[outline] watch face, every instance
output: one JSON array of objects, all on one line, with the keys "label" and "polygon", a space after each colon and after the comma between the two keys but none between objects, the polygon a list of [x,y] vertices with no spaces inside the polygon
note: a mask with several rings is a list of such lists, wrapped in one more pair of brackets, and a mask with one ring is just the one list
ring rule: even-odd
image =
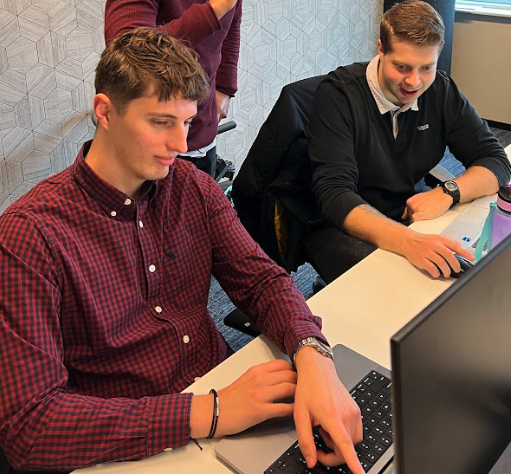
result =
[{"label": "watch face", "polygon": [[455,182],[451,181],[446,181],[444,184],[445,188],[449,191],[453,192],[457,190],[458,188],[457,184]]}]

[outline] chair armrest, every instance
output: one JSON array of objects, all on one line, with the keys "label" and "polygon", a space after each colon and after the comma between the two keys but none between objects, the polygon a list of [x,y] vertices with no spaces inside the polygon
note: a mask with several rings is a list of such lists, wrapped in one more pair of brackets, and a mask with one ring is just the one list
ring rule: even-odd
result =
[{"label": "chair armrest", "polygon": [[217,133],[218,135],[226,132],[235,128],[236,128],[237,125],[235,121],[231,120],[231,121],[226,122],[219,125],[218,128]]},{"label": "chair armrest", "polygon": [[224,318],[224,324],[227,326],[249,335],[253,337],[257,337],[261,335],[261,331],[252,321],[247,315],[237,308],[236,308]]},{"label": "chair armrest", "polygon": [[446,181],[451,180],[456,177],[448,171],[442,166],[438,164],[429,172],[425,179],[426,184],[432,188],[433,188]]}]

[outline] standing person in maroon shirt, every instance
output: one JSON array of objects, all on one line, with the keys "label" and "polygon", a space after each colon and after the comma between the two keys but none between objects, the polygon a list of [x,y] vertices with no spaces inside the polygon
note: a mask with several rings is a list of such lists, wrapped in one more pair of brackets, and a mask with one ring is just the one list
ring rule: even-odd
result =
[{"label": "standing person in maroon shirt", "polygon": [[216,166],[216,137],[219,121],[227,116],[230,99],[237,92],[237,71],[240,43],[240,28],[242,12],[242,0],[107,0],[105,10],[105,39],[107,44],[120,34],[136,27],[150,27],[166,33],[180,40],[199,54],[199,61],[209,78],[210,94],[199,106],[198,113],[188,137],[188,151],[184,154],[180,154],[180,158],[193,162],[197,167],[214,177]]},{"label": "standing person in maroon shirt", "polygon": [[[352,444],[362,440],[361,412],[339,380],[317,317],[313,316],[291,278],[261,251],[244,229],[220,188],[209,176],[175,156],[186,151],[188,129],[197,112],[197,102],[208,96],[207,79],[192,50],[168,35],[142,27],[114,39],[104,51],[96,71],[96,94],[93,106],[99,123],[93,141],[85,143],[73,166],[39,183],[0,215],[0,449],[16,469],[66,471],[105,462],[142,459],[197,438],[216,437],[239,432],[266,419],[294,414],[300,445],[310,468],[318,460],[330,466],[346,460],[355,474],[363,473]],[[248,314],[272,341],[293,360],[294,364],[279,360],[255,366],[230,385],[206,395],[180,392],[227,357],[230,352],[207,310],[211,274],[215,276],[234,303]],[[317,452],[313,441],[312,426],[320,425],[335,452]],[[294,403],[276,402],[294,396]]]}]

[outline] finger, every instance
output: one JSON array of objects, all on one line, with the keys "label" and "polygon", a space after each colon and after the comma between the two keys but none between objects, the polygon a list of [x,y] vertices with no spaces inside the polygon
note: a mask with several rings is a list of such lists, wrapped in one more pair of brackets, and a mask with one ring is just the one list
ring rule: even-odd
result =
[{"label": "finger", "polygon": [[292,416],[294,411],[294,403],[270,403],[265,407],[264,412],[268,417],[265,419],[278,418]]},{"label": "finger", "polygon": [[[449,274],[453,272],[457,273],[461,271],[461,266],[455,255],[451,249],[446,248],[442,248],[438,251],[445,260],[450,268],[449,267],[450,272]],[[466,252],[462,249],[460,251]],[[458,251],[456,253],[461,255]],[[473,258],[472,254],[471,256],[472,260]]]},{"label": "finger", "polygon": [[429,273],[432,278],[439,278],[441,274],[441,271],[439,267],[433,262],[427,259],[426,258],[423,262],[422,266],[420,268],[428,273]]},{"label": "finger", "polygon": [[401,217],[402,220],[405,221],[408,219],[408,209],[409,208],[405,207],[404,211]]},{"label": "finger", "polygon": [[317,458],[318,462],[326,466],[332,467],[333,466],[337,466],[342,464],[346,464],[346,462],[342,454],[343,453],[337,453],[333,451],[328,453],[323,451],[318,451]]},{"label": "finger", "polygon": [[450,269],[449,275],[454,272],[455,273],[459,273],[461,270],[461,266],[459,262],[455,257],[453,253],[450,253],[450,254],[446,259]]},{"label": "finger", "polygon": [[279,384],[266,387],[262,400],[267,403],[272,403],[276,401],[288,399],[292,399],[294,397],[296,389],[296,384],[290,383],[283,383]]},{"label": "finger", "polygon": [[354,474],[364,474],[364,471],[360,463],[354,447],[353,441],[345,430],[335,431],[329,434],[334,442],[335,450],[333,453],[318,453],[318,460],[327,466],[334,466],[344,460],[353,473]]},{"label": "finger", "polygon": [[[442,275],[446,278],[450,277],[451,272],[451,268],[456,272],[458,272],[460,268],[456,269],[456,266],[460,267],[458,263],[452,253],[452,252],[448,251],[448,255],[444,256],[437,253],[434,253],[429,259],[437,266],[440,271],[441,275]],[[451,261],[451,259],[455,261],[454,265]]]},{"label": "finger", "polygon": [[307,467],[312,468],[317,464],[317,452],[313,437],[312,426],[308,411],[304,410],[295,410],[295,423],[298,439],[300,449],[306,461]]},{"label": "finger", "polygon": [[255,374],[254,377],[253,383],[262,386],[266,386],[270,387],[276,385],[284,383],[290,383],[296,386],[297,380],[297,376],[296,372],[289,370],[281,370],[279,371],[268,372],[262,371]]},{"label": "finger", "polygon": [[320,434],[324,441],[326,445],[329,449],[333,451],[334,449],[334,443],[328,432],[326,431],[321,427],[320,428]]},{"label": "finger", "polygon": [[473,262],[475,260],[475,256],[471,252],[467,250],[462,248],[460,251],[456,252],[457,253],[460,255]]},{"label": "finger", "polygon": [[473,255],[471,253],[464,249],[462,245],[457,241],[449,237],[443,236],[438,236],[442,238],[442,239],[441,243],[450,250],[454,253],[456,253],[464,256],[467,255],[467,257],[465,258],[471,257],[471,261],[473,259]]},{"label": "finger", "polygon": [[425,220],[427,217],[425,213],[423,212],[415,212],[417,213],[413,213],[410,217],[410,222],[413,223],[418,221]]},{"label": "finger", "polygon": [[261,367],[270,372],[289,369],[287,370],[290,370],[295,371],[293,365],[289,362],[285,360],[281,359],[276,359],[274,360],[262,363],[255,367]]}]

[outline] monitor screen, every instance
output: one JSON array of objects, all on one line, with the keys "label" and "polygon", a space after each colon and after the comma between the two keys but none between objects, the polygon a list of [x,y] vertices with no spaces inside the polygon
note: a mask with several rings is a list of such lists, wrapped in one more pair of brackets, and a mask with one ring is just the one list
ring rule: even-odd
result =
[{"label": "monitor screen", "polygon": [[396,467],[399,474],[487,474],[511,440],[511,235],[472,268],[460,277],[452,286],[393,337],[391,342],[392,360]]}]

